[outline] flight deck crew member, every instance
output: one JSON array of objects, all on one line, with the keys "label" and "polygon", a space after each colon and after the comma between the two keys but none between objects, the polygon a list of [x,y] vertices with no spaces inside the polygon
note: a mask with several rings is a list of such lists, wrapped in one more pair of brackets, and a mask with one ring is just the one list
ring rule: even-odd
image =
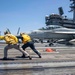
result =
[{"label": "flight deck crew member", "polygon": [[0,40],[5,40],[8,45],[4,48],[4,56],[3,60],[7,60],[8,58],[7,57],[7,53],[8,49],[10,49],[14,48],[18,50],[23,53],[23,54],[28,56],[31,61],[31,58],[28,53],[21,48],[18,44],[18,38],[15,36],[11,34],[7,31],[5,33],[4,31],[4,36],[0,36]]},{"label": "flight deck crew member", "polygon": [[[28,46],[29,47],[40,57],[38,58],[41,58],[41,54],[36,50],[33,42],[32,41],[30,36],[25,33],[20,33],[20,36],[23,44],[22,47],[25,52],[25,50]],[[25,57],[24,53],[21,57]]]}]

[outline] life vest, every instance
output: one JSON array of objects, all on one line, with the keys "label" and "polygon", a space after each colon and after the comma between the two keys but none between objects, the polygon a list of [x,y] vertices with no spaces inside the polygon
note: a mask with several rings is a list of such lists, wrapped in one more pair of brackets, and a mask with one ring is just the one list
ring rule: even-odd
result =
[{"label": "life vest", "polygon": [[24,43],[24,44],[30,41],[31,41],[31,40],[30,36],[26,34],[22,34],[23,40],[22,38],[22,43]]},{"label": "life vest", "polygon": [[4,40],[5,40],[7,44],[17,44],[18,42],[18,41],[17,37],[11,34],[7,34],[4,36]]}]

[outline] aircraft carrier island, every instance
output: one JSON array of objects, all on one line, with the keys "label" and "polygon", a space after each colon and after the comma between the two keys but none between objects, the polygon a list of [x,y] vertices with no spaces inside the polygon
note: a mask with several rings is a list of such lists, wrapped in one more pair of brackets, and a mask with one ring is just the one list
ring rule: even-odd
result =
[{"label": "aircraft carrier island", "polygon": [[64,13],[63,8],[61,7],[58,8],[59,12],[59,14],[55,14],[55,13],[48,15],[45,16],[45,22],[46,26],[55,25],[59,25],[69,28],[75,28],[75,0],[70,0],[72,3],[70,5],[71,10],[68,12],[73,12],[73,18],[68,18],[68,17],[63,15]]}]

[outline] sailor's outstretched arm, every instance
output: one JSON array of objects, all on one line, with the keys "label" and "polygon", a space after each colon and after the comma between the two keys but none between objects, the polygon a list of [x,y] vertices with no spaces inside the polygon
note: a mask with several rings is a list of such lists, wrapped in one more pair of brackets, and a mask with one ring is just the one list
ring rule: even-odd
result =
[{"label": "sailor's outstretched arm", "polygon": [[0,40],[4,40],[4,36],[0,36]]}]

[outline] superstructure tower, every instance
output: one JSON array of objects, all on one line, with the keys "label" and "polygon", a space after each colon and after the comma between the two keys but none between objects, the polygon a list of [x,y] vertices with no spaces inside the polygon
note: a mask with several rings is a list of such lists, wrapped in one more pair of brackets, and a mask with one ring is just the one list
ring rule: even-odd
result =
[{"label": "superstructure tower", "polygon": [[75,0],[69,0],[73,3],[70,4],[70,8],[71,8],[70,12],[73,12],[73,21],[75,21]]}]

